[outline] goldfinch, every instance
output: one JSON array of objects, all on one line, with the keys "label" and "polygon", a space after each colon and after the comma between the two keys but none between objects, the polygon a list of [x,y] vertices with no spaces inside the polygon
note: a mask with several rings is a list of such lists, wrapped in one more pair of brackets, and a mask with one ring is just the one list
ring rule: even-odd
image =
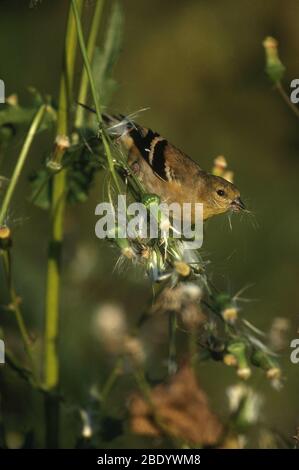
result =
[{"label": "goldfinch", "polygon": [[[104,114],[103,119],[111,136],[115,136],[124,146],[128,152],[128,163],[132,171],[141,182],[147,192],[158,195],[162,201],[168,204],[175,203],[191,203],[193,208],[194,203],[202,203],[204,220],[218,214],[224,213],[230,210],[236,212],[246,208],[240,197],[240,192],[236,186],[223,178],[206,172],[194,161],[190,157],[170,143],[158,133],[139,125],[128,117],[122,115],[112,116]],[[89,110],[93,110],[84,105]]]},{"label": "goldfinch", "polygon": [[205,171],[187,155],[177,148],[156,132],[139,125],[124,116],[112,116],[104,115],[104,119],[110,132],[118,137],[128,152],[128,163],[131,169],[142,183],[147,192],[157,194],[163,202],[170,204],[174,202],[181,204],[188,202],[193,204],[197,202],[203,204],[203,216],[205,220],[215,215],[227,212],[228,210],[239,211],[246,208],[240,197],[240,193],[236,186],[221,177],[210,174]]}]

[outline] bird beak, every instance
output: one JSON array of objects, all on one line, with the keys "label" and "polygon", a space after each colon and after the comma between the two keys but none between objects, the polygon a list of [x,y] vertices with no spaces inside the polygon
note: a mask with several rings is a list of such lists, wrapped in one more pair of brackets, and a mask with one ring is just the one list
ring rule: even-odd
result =
[{"label": "bird beak", "polygon": [[238,197],[231,202],[231,206],[233,210],[234,211],[238,211],[246,209],[244,204],[240,198],[241,197]]}]

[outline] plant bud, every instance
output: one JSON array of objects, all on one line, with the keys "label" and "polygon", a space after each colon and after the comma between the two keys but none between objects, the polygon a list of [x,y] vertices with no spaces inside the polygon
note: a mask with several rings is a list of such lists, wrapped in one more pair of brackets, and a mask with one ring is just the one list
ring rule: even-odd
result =
[{"label": "plant bud", "polygon": [[263,401],[262,397],[253,389],[246,385],[238,383],[238,384],[231,386],[227,389],[227,394],[229,401],[229,407],[234,416],[234,422],[237,426],[239,430],[245,431],[246,427],[257,423],[258,422]]},{"label": "plant bud", "polygon": [[190,274],[191,270],[190,266],[186,263],[182,261],[175,261],[174,264],[175,269],[178,274],[183,277],[188,277]]},{"label": "plant bud", "polygon": [[143,196],[142,201],[146,208],[150,213],[156,220],[159,226],[159,229],[163,232],[169,233],[169,228],[170,230],[171,224],[169,218],[160,210],[159,206],[161,201],[159,196],[158,196],[154,194],[147,194]]},{"label": "plant bud", "polygon": [[134,364],[139,366],[143,364],[145,361],[145,353],[144,348],[142,343],[137,337],[127,336],[126,336],[124,340],[124,353],[128,355],[132,360]]},{"label": "plant bud", "polygon": [[273,367],[269,369],[268,370],[266,374],[267,378],[271,380],[279,380],[281,377],[281,369],[277,367]]},{"label": "plant bud", "polygon": [[229,344],[227,348],[228,352],[234,356],[236,358],[238,370],[237,371],[237,375],[241,378],[245,380],[247,380],[251,375],[251,371],[249,367],[247,357],[246,350],[246,346],[243,342],[239,341],[234,341]]},{"label": "plant bud", "polygon": [[272,37],[268,37],[264,40],[263,45],[265,49],[266,61],[266,71],[271,81],[275,83],[275,84],[280,82],[285,72],[285,68],[280,59],[278,55],[278,44],[277,40]]},{"label": "plant bud", "polygon": [[265,351],[257,350],[252,354],[251,359],[252,363],[257,367],[259,367],[266,371],[267,378],[271,380],[280,379],[281,377],[281,371],[277,364],[277,361],[275,360],[268,354]]},{"label": "plant bud", "polygon": [[216,176],[222,176],[227,167],[227,163],[225,157],[222,155],[220,155],[214,159],[214,165],[212,170],[212,174],[213,174]]},{"label": "plant bud", "polygon": [[238,317],[238,309],[234,307],[227,307],[229,308],[225,308],[221,313],[224,320],[229,323],[234,323]]},{"label": "plant bud", "polygon": [[228,293],[224,292],[223,293],[219,293],[216,297],[216,302],[220,309],[222,310],[231,305],[231,297]]},{"label": "plant bud", "polygon": [[89,415],[86,410],[81,409],[80,411],[80,415],[82,420],[83,427],[82,425],[82,437],[85,439],[89,439],[92,437],[93,433],[90,416]]},{"label": "plant bud", "polygon": [[132,259],[136,256],[135,255],[133,248],[132,250],[132,247],[126,247],[122,249],[122,255],[127,258],[131,260]]},{"label": "plant bud", "polygon": [[121,236],[121,231],[119,227],[114,228],[116,229],[112,229],[111,234],[109,231],[108,238],[113,238],[118,247],[120,248],[122,255],[129,259],[130,259],[134,258],[135,254],[134,250],[133,249],[130,244],[130,242],[128,239]]},{"label": "plant bud", "polygon": [[47,168],[54,173],[60,171],[62,168],[62,159],[65,152],[70,146],[70,142],[68,136],[64,135],[58,135],[56,138],[54,151],[52,156],[47,162]]},{"label": "plant bud", "polygon": [[242,379],[243,380],[247,380],[251,375],[251,369],[248,367],[238,368],[237,373],[238,377]]},{"label": "plant bud", "polygon": [[106,350],[112,353],[118,353],[122,351],[124,342],[127,332],[127,325],[124,311],[120,306],[113,304],[104,304],[97,309],[92,321],[92,328],[95,335],[103,344]]},{"label": "plant bud", "polygon": [[269,341],[271,350],[278,351],[282,351],[287,345],[288,340],[287,338],[287,334],[290,327],[290,322],[287,318],[281,317],[276,317],[274,319],[269,332]]},{"label": "plant bud", "polygon": [[11,247],[12,241],[11,237],[11,233],[10,228],[4,225],[5,226],[0,226],[0,249],[6,250]]},{"label": "plant bud", "polygon": [[236,367],[238,363],[236,357],[232,354],[225,354],[223,358],[223,361],[225,365],[232,367]]},{"label": "plant bud", "polygon": [[18,104],[18,98],[17,94],[12,94],[6,98],[6,103],[11,106],[17,106]]},{"label": "plant bud", "polygon": [[222,177],[223,177],[223,178],[231,183],[233,183],[234,177],[234,173],[231,171],[228,171],[224,172],[224,173]]}]

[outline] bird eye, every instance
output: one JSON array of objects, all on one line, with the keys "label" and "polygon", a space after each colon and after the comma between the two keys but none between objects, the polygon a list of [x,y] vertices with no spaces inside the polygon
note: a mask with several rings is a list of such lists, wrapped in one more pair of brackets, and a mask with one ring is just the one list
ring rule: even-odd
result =
[{"label": "bird eye", "polygon": [[219,196],[225,196],[225,191],[221,189],[220,189],[216,191]]}]

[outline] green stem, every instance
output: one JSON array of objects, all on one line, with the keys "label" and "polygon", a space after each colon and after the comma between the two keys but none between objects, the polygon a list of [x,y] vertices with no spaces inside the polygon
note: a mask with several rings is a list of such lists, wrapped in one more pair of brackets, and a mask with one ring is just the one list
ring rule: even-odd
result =
[{"label": "green stem", "polygon": [[106,402],[108,396],[114,385],[116,381],[119,376],[120,370],[122,369],[123,363],[123,359],[122,357],[117,360],[117,361],[106,381],[102,389],[101,394],[101,400],[102,406],[104,406]]},{"label": "green stem", "polygon": [[32,381],[32,371],[28,369],[23,367],[10,351],[6,349],[5,352],[5,364],[7,364],[13,371],[17,373],[19,377],[32,385],[35,385],[35,382]]},{"label": "green stem", "polygon": [[140,391],[144,397],[146,401],[153,411],[155,407],[153,403],[151,394],[152,392],[150,387],[145,377],[144,372],[143,370],[138,368],[139,369],[136,369],[134,373],[134,377]]},{"label": "green stem", "polygon": [[[59,382],[59,360],[57,348],[59,328],[59,310],[61,275],[61,251],[63,238],[64,220],[66,201],[66,170],[63,169],[53,177],[53,187],[51,205],[51,223],[47,274],[46,297],[45,334],[44,388],[47,392],[45,398],[46,442],[47,448],[57,448],[59,444],[59,400],[57,393]],[[67,136],[69,129],[69,118],[68,111],[72,98],[74,69],[76,54],[77,39],[74,18],[70,7],[65,40],[64,66],[60,84],[59,105],[57,120],[57,136]],[[79,11],[81,12],[83,1],[79,1]],[[60,163],[63,157],[64,152],[60,153]]]},{"label": "green stem", "polygon": [[83,59],[84,64],[90,85],[95,107],[96,114],[98,121],[99,127],[102,123],[102,118],[100,106],[99,97],[95,85],[93,78],[90,64],[85,44],[82,28],[81,24],[79,11],[76,0],[71,0],[71,3],[76,25],[79,44]]},{"label": "green stem", "polygon": [[0,212],[0,226],[3,225],[5,217],[15,189],[17,184],[30,148],[35,135],[42,121],[47,108],[47,105],[42,105],[38,110],[33,119],[28,132],[20,153],[12,176],[3,201]]},{"label": "green stem", "polygon": [[[60,273],[61,247],[63,236],[63,226],[66,191],[66,173],[64,169],[53,177],[53,188],[51,206],[51,238],[49,246],[49,251],[46,294],[46,313],[45,336],[45,360],[44,383],[46,389],[51,390],[57,386],[59,373],[57,353],[57,344],[59,313]],[[72,94],[73,78],[76,49],[76,30],[73,16],[70,8],[66,35],[64,68],[60,85],[59,105],[57,123],[57,136],[67,135],[68,131],[68,110],[69,104]],[[82,1],[80,3],[82,9]]]},{"label": "green stem", "polygon": [[49,247],[47,276],[46,299],[45,343],[44,385],[47,390],[53,389],[58,385],[59,369],[59,364],[57,354],[57,348],[59,317],[60,278],[61,247],[63,236],[63,224],[65,205],[65,171],[63,170],[54,177],[53,186],[53,193],[51,205],[51,216],[52,220],[51,237]]},{"label": "green stem", "polygon": [[30,362],[31,370],[34,384],[37,385],[39,381],[34,359],[32,353],[32,343],[25,324],[21,311],[18,297],[15,290],[12,279],[11,258],[9,251],[3,250],[1,254],[2,259],[10,297],[11,303],[11,307],[15,315],[17,324],[23,341],[25,350]]},{"label": "green stem", "polygon": [[289,107],[298,118],[299,116],[299,109],[291,102],[289,97],[282,85],[281,82],[277,82],[276,84],[276,88],[281,96],[282,98]]},{"label": "green stem", "polygon": [[[95,48],[96,41],[101,20],[102,13],[104,4],[104,0],[97,0],[94,12],[88,40],[87,49],[87,55],[89,62],[92,62],[93,57]],[[81,80],[79,88],[78,99],[78,103],[85,103],[87,95],[89,82],[87,72],[85,67],[82,72]],[[84,114],[84,108],[78,105],[75,121],[75,127],[78,128],[82,126]]]},{"label": "green stem", "polygon": [[114,167],[114,163],[109,144],[109,139],[102,127],[102,118],[100,102],[99,96],[96,89],[89,60],[88,55],[86,48],[79,14],[76,0],[71,0],[73,12],[75,17],[78,39],[81,52],[83,59],[84,64],[87,74],[95,106],[95,110],[98,122],[100,134],[102,139],[109,166],[109,169],[112,175],[117,189],[120,194],[121,190]]}]

